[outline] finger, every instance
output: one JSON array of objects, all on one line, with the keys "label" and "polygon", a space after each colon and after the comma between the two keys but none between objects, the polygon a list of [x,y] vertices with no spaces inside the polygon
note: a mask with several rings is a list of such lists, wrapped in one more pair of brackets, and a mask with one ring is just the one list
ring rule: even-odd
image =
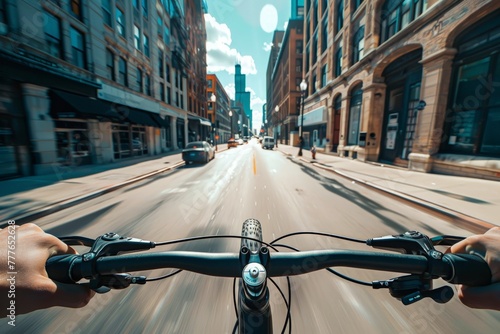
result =
[{"label": "finger", "polygon": [[468,253],[471,251],[475,251],[473,250],[485,253],[485,246],[481,238],[481,236],[477,235],[475,235],[467,238],[455,244],[450,247],[450,251],[453,253]]},{"label": "finger", "polygon": [[67,284],[56,282],[54,282],[57,287],[50,302],[55,303],[51,306],[60,306],[74,308],[78,308],[86,306],[95,294],[95,292],[87,287],[80,284]]},{"label": "finger", "polygon": [[484,309],[500,310],[500,283],[479,287],[471,287],[460,285],[458,288],[458,296],[462,303],[471,308]]}]

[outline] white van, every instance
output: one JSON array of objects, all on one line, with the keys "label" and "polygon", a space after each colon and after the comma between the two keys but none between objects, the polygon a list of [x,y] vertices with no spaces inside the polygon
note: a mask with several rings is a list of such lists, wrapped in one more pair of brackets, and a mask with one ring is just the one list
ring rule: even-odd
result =
[{"label": "white van", "polygon": [[273,149],[274,147],[274,139],[273,137],[265,136],[262,141],[262,148],[267,149]]}]

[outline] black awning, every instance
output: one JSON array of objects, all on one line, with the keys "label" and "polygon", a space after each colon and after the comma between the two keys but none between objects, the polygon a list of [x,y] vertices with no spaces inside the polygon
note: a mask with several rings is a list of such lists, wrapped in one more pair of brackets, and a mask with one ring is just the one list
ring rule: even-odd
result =
[{"label": "black awning", "polygon": [[50,109],[51,115],[55,118],[91,118],[100,120],[105,119],[114,120],[118,120],[121,118],[111,105],[96,99],[57,90],[51,90],[49,94],[51,101],[51,105]]},{"label": "black awning", "polygon": [[194,115],[192,115],[188,114],[188,120],[190,120],[195,121],[204,126],[208,126],[211,127],[212,125],[212,123],[207,119],[200,116]]},{"label": "black awning", "polygon": [[143,111],[133,108],[128,108],[128,111],[127,118],[133,123],[149,126],[157,127],[161,127],[162,125],[163,124],[159,123],[153,118],[152,113],[147,112]]}]

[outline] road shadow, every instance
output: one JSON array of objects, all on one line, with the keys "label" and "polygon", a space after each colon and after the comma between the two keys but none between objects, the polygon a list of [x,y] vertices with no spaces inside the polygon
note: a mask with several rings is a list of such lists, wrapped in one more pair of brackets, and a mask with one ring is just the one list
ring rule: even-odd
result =
[{"label": "road shadow", "polygon": [[371,214],[395,231],[403,232],[407,230],[406,226],[393,219],[386,217],[381,211],[387,211],[399,217],[406,218],[397,211],[392,209],[391,209],[374,201],[360,192],[350,189],[346,187],[336,180],[327,177],[320,174],[310,166],[306,165],[295,159],[289,159],[293,162],[299,165],[304,173],[317,180],[321,186],[322,186],[328,191],[336,195],[344,198],[356,205],[362,210]]}]

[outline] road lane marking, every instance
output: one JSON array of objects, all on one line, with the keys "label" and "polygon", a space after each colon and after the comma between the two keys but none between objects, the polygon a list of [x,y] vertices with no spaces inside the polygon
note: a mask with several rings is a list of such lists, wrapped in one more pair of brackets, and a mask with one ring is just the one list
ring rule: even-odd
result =
[{"label": "road lane marking", "polygon": [[253,154],[253,174],[256,175],[256,163],[255,154]]}]

